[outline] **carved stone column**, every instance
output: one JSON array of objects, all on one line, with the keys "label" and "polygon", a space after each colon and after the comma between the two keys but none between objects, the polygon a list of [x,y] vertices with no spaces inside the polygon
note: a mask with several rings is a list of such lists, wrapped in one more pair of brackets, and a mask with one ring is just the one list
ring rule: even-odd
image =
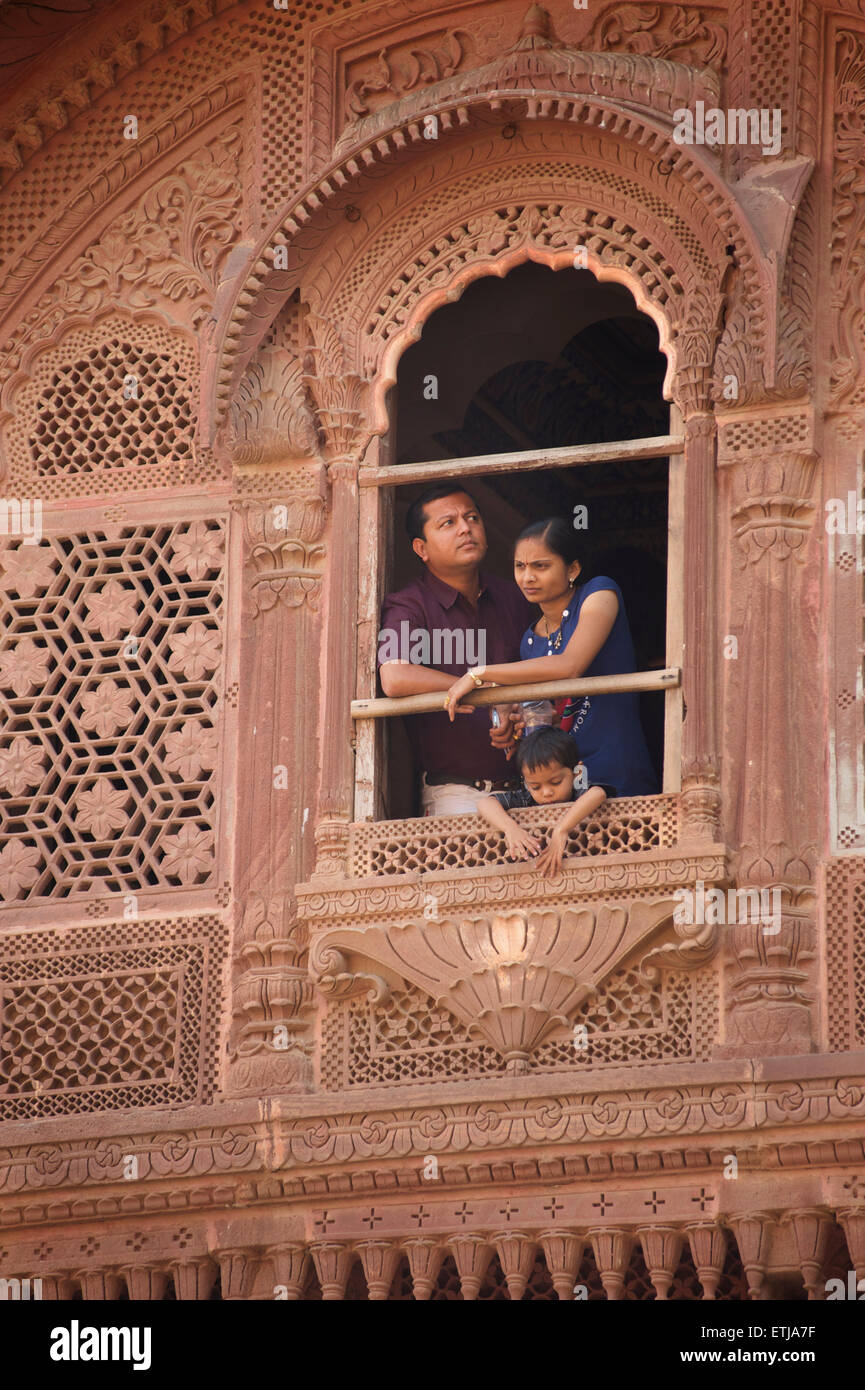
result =
[{"label": "carved stone column", "polygon": [[684,1233],[677,1228],[666,1226],[651,1226],[638,1229],[637,1233],[641,1243],[645,1262],[659,1301],[667,1299],[680,1261],[684,1240]]},{"label": "carved stone column", "polygon": [[295,918],[294,885],[308,877],[314,865],[315,784],[317,772],[315,706],[318,687],[327,510],[323,461],[317,457],[317,429],[302,370],[298,305],[291,304],[280,319],[274,337],[249,366],[234,401],[228,446],[234,479],[232,561],[242,572],[242,607],[240,619],[239,760],[236,849],[236,911],[233,1001],[227,1089],[232,1093],[266,1094],[307,1090],[311,1081],[310,1016],[313,998],[306,971],[306,930]]},{"label": "carved stone column", "polygon": [[163,1297],[168,1277],[168,1270],[157,1267],[129,1265],[122,1268],[121,1272],[125,1278],[130,1301],[160,1301]]},{"label": "carved stone column", "polygon": [[306,931],[295,919],[293,884],[308,877],[313,865],[312,823],[315,811],[312,796],[316,772],[316,730],[310,712],[310,693],[316,689],[320,638],[320,605],[326,511],[314,470],[305,470],[283,484],[299,494],[238,503],[236,511],[242,532],[246,579],[241,645],[241,701],[237,855],[238,909],[229,1086],[234,1093],[307,1090],[310,1080],[310,1043],[306,1037],[313,997],[305,966]]},{"label": "carved stone column", "polygon": [[511,1301],[520,1301],[526,1289],[533,1270],[537,1249],[536,1241],[524,1233],[516,1232],[503,1232],[493,1238],[495,1246],[506,1280]]},{"label": "carved stone column", "polygon": [[721,804],[716,710],[717,690],[716,580],[717,548],[716,538],[715,421],[712,413],[700,409],[685,421],[684,534],[684,647],[683,692],[686,713],[682,729],[682,836],[689,841],[719,842],[721,838],[720,813]]},{"label": "carved stone column", "polygon": [[805,410],[793,414],[731,419],[722,431],[721,461],[734,545],[728,630],[739,645],[734,659],[728,662],[725,745],[731,753],[724,771],[724,800],[729,809],[738,850],[735,868],[738,889],[764,890],[770,922],[740,921],[728,928],[728,986],[726,1038],[721,1055],[749,1057],[807,1052],[813,1049],[810,966],[815,947],[813,872],[819,823],[823,756],[819,717],[819,565],[806,562],[815,546],[813,490],[817,459],[813,420]]},{"label": "carved stone column", "polygon": [[321,762],[318,805],[316,878],[344,874],[346,866],[347,830],[353,816],[354,786],[354,753],[350,703],[355,694],[359,539],[357,481],[358,465],[372,436],[366,415],[367,382],[348,370],[345,348],[335,326],[314,313],[306,318],[311,341],[305,361],[306,381],[317,410],[317,418],[324,441],[330,496],[332,548],[328,568],[325,601],[325,644],[319,730]]},{"label": "carved stone column", "polygon": [[834,1225],[832,1214],[827,1210],[819,1208],[792,1210],[786,1217],[793,1229],[804,1284],[810,1301],[823,1299],[825,1289],[821,1282],[831,1233]]}]

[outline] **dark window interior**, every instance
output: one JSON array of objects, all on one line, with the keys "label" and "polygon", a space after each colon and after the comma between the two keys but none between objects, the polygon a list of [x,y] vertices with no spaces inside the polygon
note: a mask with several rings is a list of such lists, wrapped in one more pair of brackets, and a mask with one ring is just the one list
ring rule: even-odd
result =
[{"label": "dark window interior", "polygon": [[[454,477],[459,477],[459,458],[665,434],[669,428],[669,407],[661,395],[667,361],[659,350],[657,329],[621,285],[599,284],[587,271],[557,271],[528,262],[502,279],[490,277],[472,283],[459,301],[431,315],[420,340],[403,355],[390,407],[395,432],[390,455],[399,464],[454,457]],[[513,540],[525,524],[548,515],[572,515],[577,504],[588,507],[590,565],[584,577],[609,573],[623,590],[640,670],[665,666],[668,462],[662,459],[486,475],[470,480],[490,539],[486,568],[510,578]],[[408,744],[400,720],[389,720],[385,813],[388,818],[417,814],[416,777],[411,777]],[[393,590],[408,582],[421,568],[404,532],[406,507],[426,483],[396,488],[395,533],[386,585]],[[660,775],[663,755],[663,693],[641,695],[641,714],[650,749]],[[437,399],[427,399],[430,375],[437,379]]]}]

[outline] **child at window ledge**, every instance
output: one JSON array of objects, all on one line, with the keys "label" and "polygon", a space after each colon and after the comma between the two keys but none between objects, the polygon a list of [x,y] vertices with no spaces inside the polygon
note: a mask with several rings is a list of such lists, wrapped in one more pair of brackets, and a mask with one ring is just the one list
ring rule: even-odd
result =
[{"label": "child at window ledge", "polygon": [[[539,727],[524,737],[516,747],[515,764],[523,779],[525,789],[491,794],[479,800],[477,810],[487,823],[505,833],[507,856],[512,859],[537,858],[537,867],[545,876],[552,877],[559,873],[569,833],[584,818],[599,808],[607,796],[616,796],[615,788],[597,784],[585,788],[585,768],[578,761],[577,745],[572,737],[557,728]],[[537,838],[519,826],[507,812],[513,808],[571,803],[553,828],[547,848],[541,852],[541,843]]]}]

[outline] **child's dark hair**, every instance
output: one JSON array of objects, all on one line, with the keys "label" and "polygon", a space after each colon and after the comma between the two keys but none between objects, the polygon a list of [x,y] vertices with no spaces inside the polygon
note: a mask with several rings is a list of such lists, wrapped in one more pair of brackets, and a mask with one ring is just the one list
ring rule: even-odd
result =
[{"label": "child's dark hair", "polygon": [[567,566],[579,561],[581,568],[581,576],[584,580],[589,561],[589,548],[584,532],[577,532],[567,519],[560,517],[551,517],[530,524],[523,529],[516,538],[515,547],[523,540],[538,539],[551,551],[562,559]]},{"label": "child's dark hair", "polygon": [[467,495],[477,505],[469,489],[458,478],[441,481],[430,485],[411,503],[406,516],[406,529],[410,540],[424,537],[424,530],[427,519],[425,508],[427,503],[460,493]]},{"label": "child's dark hair", "polygon": [[573,769],[578,761],[578,751],[574,739],[560,729],[543,726],[531,731],[519,742],[515,751],[515,761],[518,772],[522,776],[550,763],[557,763]]}]

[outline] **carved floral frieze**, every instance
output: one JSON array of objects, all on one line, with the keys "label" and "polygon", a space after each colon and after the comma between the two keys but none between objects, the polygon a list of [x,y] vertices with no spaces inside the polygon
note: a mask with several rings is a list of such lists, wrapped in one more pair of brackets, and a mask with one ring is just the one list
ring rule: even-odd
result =
[{"label": "carved floral frieze", "polygon": [[52,287],[40,296],[13,341],[0,356],[0,386],[5,387],[21,361],[28,344],[47,340],[75,316],[91,317],[112,307],[133,315],[153,310],[188,327],[201,329],[215,297],[224,265],[240,228],[242,197],[240,170],[243,153],[243,126],[240,122],[225,129],[217,139],[193,152],[146,191],[131,208],[117,216],[95,242],[68,267]]},{"label": "carved floral frieze", "polygon": [[319,496],[305,499],[291,498],[284,502],[274,499],[270,504],[247,501],[240,506],[250,571],[248,582],[256,616],[281,604],[289,608],[307,607],[316,612],[320,603],[326,553],[324,537],[327,516],[324,502]]}]

